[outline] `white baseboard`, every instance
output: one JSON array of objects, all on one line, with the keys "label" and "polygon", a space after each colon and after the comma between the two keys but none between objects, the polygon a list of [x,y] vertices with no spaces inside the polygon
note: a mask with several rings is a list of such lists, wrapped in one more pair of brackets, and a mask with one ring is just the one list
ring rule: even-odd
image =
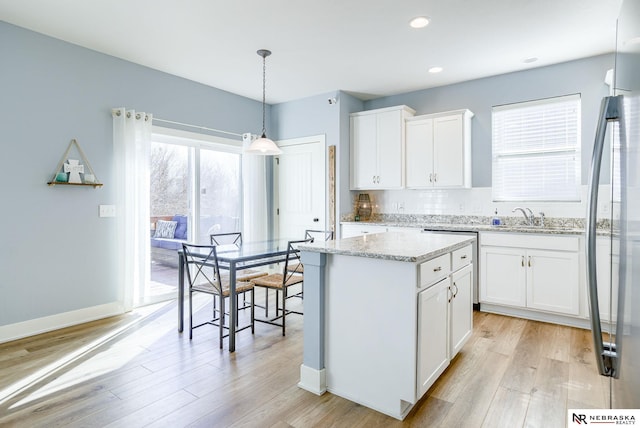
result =
[{"label": "white baseboard", "polygon": [[124,313],[124,307],[119,301],[106,304],[72,311],[30,320],[8,325],[0,326],[0,343],[8,342],[14,340],[71,326]]},{"label": "white baseboard", "polygon": [[590,329],[590,324],[588,319],[582,318],[559,314],[555,314],[530,310],[526,308],[518,308],[499,305],[486,303],[480,303],[480,311],[504,315],[517,317],[525,319],[563,325],[585,329]]},{"label": "white baseboard", "polygon": [[327,391],[326,384],[326,377],[324,368],[319,370],[311,368],[302,364],[300,367],[300,382],[298,383],[298,387],[313,393],[317,395],[322,395]]}]

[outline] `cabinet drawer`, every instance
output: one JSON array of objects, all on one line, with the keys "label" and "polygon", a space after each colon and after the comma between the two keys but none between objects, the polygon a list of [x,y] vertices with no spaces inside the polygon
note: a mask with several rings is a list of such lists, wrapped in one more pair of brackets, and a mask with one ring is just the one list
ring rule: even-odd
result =
[{"label": "cabinet drawer", "polygon": [[420,278],[419,285],[421,288],[430,285],[447,276],[451,272],[450,253],[445,254],[425,262],[420,265]]},{"label": "cabinet drawer", "polygon": [[468,264],[472,262],[472,245],[467,246],[459,249],[452,252],[452,271],[455,271]]},{"label": "cabinet drawer", "polygon": [[506,233],[502,232],[480,232],[480,244],[483,246],[494,246],[533,249],[550,250],[569,251],[576,252],[580,250],[580,238],[577,236],[560,236],[549,234]]}]

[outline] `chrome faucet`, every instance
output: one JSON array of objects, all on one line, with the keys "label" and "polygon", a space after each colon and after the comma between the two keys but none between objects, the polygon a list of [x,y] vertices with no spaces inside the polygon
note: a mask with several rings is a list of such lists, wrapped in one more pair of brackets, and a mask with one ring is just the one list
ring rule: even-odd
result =
[{"label": "chrome faucet", "polygon": [[520,211],[523,215],[529,226],[534,226],[535,218],[533,213],[531,209],[527,208],[516,207],[511,211],[513,212]]}]

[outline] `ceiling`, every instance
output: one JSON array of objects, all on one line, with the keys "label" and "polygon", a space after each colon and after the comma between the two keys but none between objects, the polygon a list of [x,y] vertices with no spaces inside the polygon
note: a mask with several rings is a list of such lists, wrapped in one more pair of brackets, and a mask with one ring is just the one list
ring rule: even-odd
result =
[{"label": "ceiling", "polygon": [[[342,90],[364,100],[423,89],[611,52],[615,46],[615,22],[622,0],[280,0],[56,0],[0,0],[0,19],[62,40],[168,73],[254,99],[262,98],[262,59],[255,52],[263,47],[274,52],[267,60],[267,102],[271,104]],[[430,25],[421,29],[410,28],[408,20],[420,15],[431,17]],[[434,65],[445,69],[436,75],[426,71]],[[535,63],[524,61],[536,57]]]}]

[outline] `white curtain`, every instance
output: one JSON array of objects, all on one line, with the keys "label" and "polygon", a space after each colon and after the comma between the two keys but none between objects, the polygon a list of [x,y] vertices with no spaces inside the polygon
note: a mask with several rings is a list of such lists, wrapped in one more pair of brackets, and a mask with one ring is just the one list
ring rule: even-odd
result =
[{"label": "white curtain", "polygon": [[[258,155],[242,154],[242,163],[243,199],[243,241],[247,242],[254,241],[260,241],[268,239],[267,191],[266,176],[266,156]],[[247,148],[257,136],[247,133],[243,135],[243,149]]]},{"label": "white curtain", "polygon": [[149,184],[149,163],[152,120],[151,114],[120,108],[112,109],[115,167],[116,205],[118,264],[118,272],[121,283],[122,299],[125,311],[143,303],[150,273],[149,224],[150,207]]}]

